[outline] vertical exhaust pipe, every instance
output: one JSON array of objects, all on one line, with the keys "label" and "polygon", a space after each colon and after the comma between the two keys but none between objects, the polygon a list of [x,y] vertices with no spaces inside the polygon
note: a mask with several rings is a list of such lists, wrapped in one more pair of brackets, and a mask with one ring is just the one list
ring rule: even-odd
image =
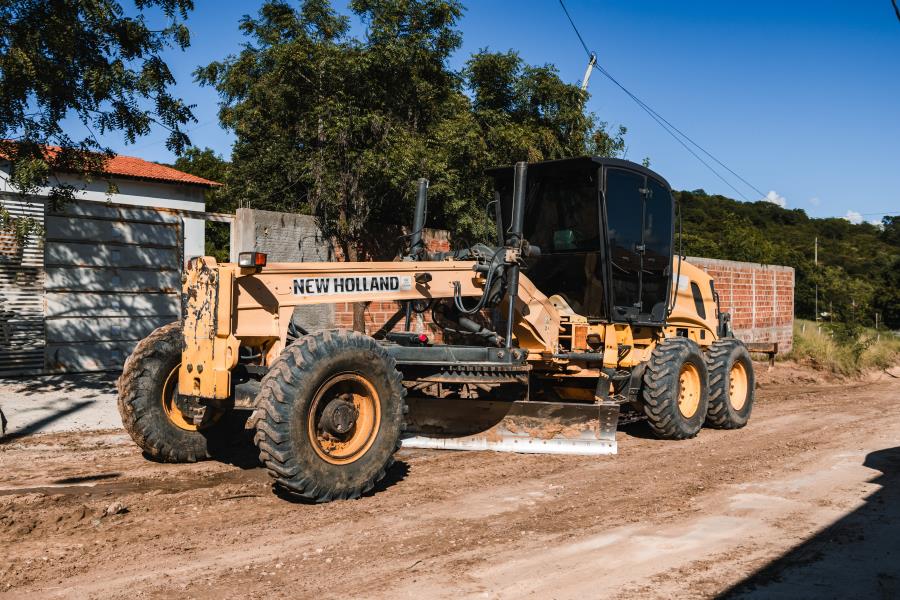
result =
[{"label": "vertical exhaust pipe", "polygon": [[[527,182],[527,162],[517,162],[515,168],[513,192],[512,217],[509,232],[509,236],[506,240],[506,246],[512,248],[521,248],[523,234],[525,205]],[[510,266],[508,271],[509,277],[507,290],[508,298],[508,316],[505,340],[505,345],[507,349],[511,348],[514,317],[515,301],[518,295],[519,279],[519,267],[517,263]]]},{"label": "vertical exhaust pipe", "polygon": [[[418,181],[417,195],[411,239],[409,260],[419,260],[426,252],[423,234],[426,220],[427,208],[427,192],[429,184],[428,180],[422,177]],[[412,304],[407,300],[405,308],[405,329],[407,332],[411,330]]]},{"label": "vertical exhaust pipe", "polygon": [[428,180],[421,177],[418,181],[418,187],[413,227],[411,237],[411,245],[410,254],[414,260],[418,260],[425,250],[425,245],[423,235],[426,220],[427,208],[427,192],[429,184]]}]

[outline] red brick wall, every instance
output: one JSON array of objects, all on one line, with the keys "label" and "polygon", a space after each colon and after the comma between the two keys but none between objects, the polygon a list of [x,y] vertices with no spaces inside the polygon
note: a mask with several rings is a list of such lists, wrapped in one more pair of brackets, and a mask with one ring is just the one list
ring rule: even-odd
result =
[{"label": "red brick wall", "polygon": [[686,261],[701,268],[714,278],[715,286],[720,298],[721,310],[730,313],[736,337],[749,342],[779,342],[779,352],[788,352],[792,346],[794,299],[794,269],[789,267],[694,257],[688,257]]},{"label": "red brick wall", "polygon": [[[364,318],[367,333],[371,334],[377,331],[402,308],[400,303],[393,301],[373,301],[365,304]],[[432,341],[441,341],[441,330],[432,323],[430,310],[420,315],[413,313],[411,324],[411,331],[428,334]],[[450,248],[449,234],[445,231],[426,229],[424,235],[427,248],[429,252],[448,252]],[[335,327],[352,329],[353,319],[353,304],[347,302],[335,303]],[[402,332],[405,321],[405,310],[393,330]]]}]

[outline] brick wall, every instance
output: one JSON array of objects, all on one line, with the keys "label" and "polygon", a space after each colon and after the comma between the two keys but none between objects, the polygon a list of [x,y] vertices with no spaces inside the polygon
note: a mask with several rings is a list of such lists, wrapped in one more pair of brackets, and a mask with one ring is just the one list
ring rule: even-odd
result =
[{"label": "brick wall", "polygon": [[713,277],[723,311],[730,312],[736,337],[749,342],[779,342],[779,352],[788,352],[792,347],[794,300],[794,269],[790,267],[694,257],[688,257],[687,261],[701,268]]},{"label": "brick wall", "polygon": [[[375,332],[391,319],[397,319],[395,331],[402,331],[405,323],[405,312],[400,303],[393,301],[373,301],[365,304],[365,310],[364,315],[367,332],[371,334]],[[433,341],[441,341],[441,330],[432,323],[430,311],[420,314],[412,313],[411,331],[428,334]],[[442,230],[426,229],[423,234],[428,252],[448,252],[450,248],[449,233]],[[343,302],[334,304],[335,316],[335,326],[342,328],[352,329],[353,317],[353,307],[352,303]],[[397,313],[402,310],[401,314]]]}]

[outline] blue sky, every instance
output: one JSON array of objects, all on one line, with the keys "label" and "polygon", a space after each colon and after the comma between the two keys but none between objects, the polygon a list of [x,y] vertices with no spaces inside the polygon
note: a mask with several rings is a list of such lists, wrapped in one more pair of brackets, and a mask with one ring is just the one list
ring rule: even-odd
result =
[{"label": "blue sky", "polygon": [[[601,64],[636,95],[763,192],[790,208],[802,208],[814,216],[843,216],[854,210],[868,220],[880,220],[882,213],[900,213],[900,26],[888,0],[846,1],[667,2],[660,0],[627,1],[567,0],[567,4],[589,46],[596,51]],[[580,82],[587,59],[556,0],[467,1],[467,10],[459,25],[465,42],[450,63],[458,69],[472,52],[484,47],[496,50],[516,49],[531,64],[555,63],[565,81]],[[259,5],[249,2],[195,0],[195,10],[189,17],[193,45],[185,52],[171,51],[166,55],[178,81],[176,92],[195,107],[198,123],[189,128],[193,143],[229,156],[232,137],[218,127],[216,93],[193,83],[191,73],[197,66],[239,51],[243,40],[237,28],[239,18]],[[628,158],[637,161],[649,156],[652,167],[666,177],[676,189],[697,189],[737,197],[736,193],[687,152],[617,88],[596,71],[591,79],[589,108],[609,124],[628,126]],[[158,161],[175,160],[165,148],[163,131],[157,131],[129,146],[113,135],[104,139],[115,151]],[[739,182],[732,183],[752,201],[760,195]]]}]

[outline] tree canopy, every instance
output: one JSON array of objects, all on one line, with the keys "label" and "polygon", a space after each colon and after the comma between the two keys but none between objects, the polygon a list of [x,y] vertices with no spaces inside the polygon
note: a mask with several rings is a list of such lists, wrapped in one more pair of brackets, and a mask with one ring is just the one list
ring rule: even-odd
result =
[{"label": "tree canopy", "polygon": [[[51,187],[51,200],[63,201],[74,196],[74,187],[50,180],[54,172],[69,171],[89,177],[101,174],[104,160],[113,154],[97,137],[111,131],[121,132],[130,143],[150,132],[153,123],[168,130],[167,148],[180,153],[189,143],[181,127],[194,119],[191,109],[169,91],[174,79],[161,54],[168,47],[187,48],[190,36],[184,22],[193,6],[192,0],[134,0],[132,14],[126,14],[121,4],[111,0],[0,0],[0,114],[0,155],[11,163],[10,184],[23,194],[31,194],[43,187]],[[16,223],[0,204],[0,215],[5,228],[14,227],[20,236],[34,231],[35,223],[26,220]],[[156,8],[163,13],[163,25],[148,23],[147,11]],[[75,135],[62,121],[73,116],[83,126],[81,134]],[[47,152],[48,145],[60,148]]]},{"label": "tree canopy", "polygon": [[446,62],[462,41],[456,25],[463,9],[457,0],[352,0],[348,7],[366,26],[361,38],[350,34],[348,16],[338,14],[327,0],[306,0],[295,7],[277,0],[266,2],[255,17],[245,17],[240,26],[249,41],[240,54],[210,64],[196,71],[200,83],[215,86],[222,98],[220,121],[237,135],[226,180],[226,194],[253,207],[314,213],[324,231],[340,242],[347,257],[366,255],[373,225],[409,222],[414,198],[414,181],[421,176],[430,179],[430,225],[451,228],[467,239],[486,237],[491,230],[485,209],[491,190],[484,169],[517,160],[537,160],[593,153],[623,153],[625,130],[608,136],[605,125],[584,110],[586,94],[577,86],[563,82],[553,66],[527,66],[515,52],[495,53],[483,50],[471,57],[462,72],[453,72]]}]

